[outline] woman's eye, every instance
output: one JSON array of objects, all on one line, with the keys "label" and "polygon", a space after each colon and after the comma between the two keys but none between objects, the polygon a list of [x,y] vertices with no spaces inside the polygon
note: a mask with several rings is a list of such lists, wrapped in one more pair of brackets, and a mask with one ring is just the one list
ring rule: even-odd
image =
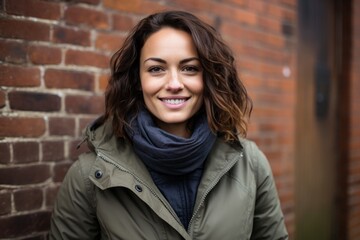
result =
[{"label": "woman's eye", "polygon": [[163,69],[159,67],[155,67],[157,66],[153,67],[152,67],[147,70],[151,73],[158,73],[162,71]]},{"label": "woman's eye", "polygon": [[185,66],[183,69],[183,71],[187,72],[194,73],[199,71],[199,68],[195,66]]}]

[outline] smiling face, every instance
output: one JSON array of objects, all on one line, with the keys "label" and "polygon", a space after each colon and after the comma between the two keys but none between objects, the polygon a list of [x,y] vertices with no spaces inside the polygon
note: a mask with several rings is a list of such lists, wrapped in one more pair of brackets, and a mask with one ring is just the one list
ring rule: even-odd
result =
[{"label": "smiling face", "polygon": [[203,101],[203,77],[201,65],[194,43],[190,35],[183,31],[168,27],[164,27],[150,36],[146,41],[141,51],[140,60],[140,77],[144,101],[147,108],[156,118],[156,122],[159,127],[168,132],[183,137],[189,137],[189,133],[186,127],[189,119],[201,108]]}]

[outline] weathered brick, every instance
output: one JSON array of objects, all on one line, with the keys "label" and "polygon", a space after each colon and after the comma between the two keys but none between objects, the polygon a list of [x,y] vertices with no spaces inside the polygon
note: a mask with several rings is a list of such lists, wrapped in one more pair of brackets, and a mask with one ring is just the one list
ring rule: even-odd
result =
[{"label": "weathered brick", "polygon": [[0,39],[0,60],[5,62],[12,63],[16,63],[18,64],[27,62],[27,47],[25,43],[21,43],[13,41],[3,40]]},{"label": "weathered brick", "polygon": [[222,0],[223,3],[228,3],[236,5],[233,7],[241,6],[239,7],[244,7],[248,6],[249,2],[248,0]]},{"label": "weathered brick", "polygon": [[[205,11],[210,11],[211,1],[203,0],[191,1],[193,0],[172,0],[172,5],[174,5],[174,7],[180,7],[184,9],[186,11],[194,11],[198,12]],[[140,3],[141,5],[141,2]]]},{"label": "weathered brick", "polygon": [[109,51],[113,53],[114,53],[122,46],[124,39],[124,37],[120,35],[116,35],[113,33],[98,33],[97,36],[95,44],[96,48],[102,50]]},{"label": "weathered brick", "polygon": [[96,118],[92,117],[88,117],[86,118],[80,118],[79,123],[79,129],[78,136],[83,136],[84,134],[85,128],[90,124],[97,118],[95,117]]},{"label": "weathered brick", "polygon": [[54,171],[53,180],[55,182],[62,182],[66,174],[72,163],[73,162],[64,162],[60,163],[57,163],[54,167],[53,173]]},{"label": "weathered brick", "polygon": [[25,236],[31,234],[35,232],[41,232],[49,230],[50,225],[51,211],[38,211],[40,212],[31,213],[0,218],[0,225],[2,229],[0,232],[0,238],[12,238],[21,236]]},{"label": "weathered brick", "polygon": [[11,193],[9,192],[2,192],[4,193],[0,193],[0,215],[4,215],[10,213],[11,211]]},{"label": "weathered brick", "polygon": [[25,20],[8,19],[0,18],[0,36],[10,38],[29,40],[36,41],[49,41],[50,37],[50,26],[44,23],[37,22]]},{"label": "weathered brick", "polygon": [[136,20],[135,20],[129,16],[117,14],[115,13],[112,18],[113,24],[113,29],[119,31],[128,31],[134,27],[136,23]]},{"label": "weathered brick", "polygon": [[65,108],[68,113],[72,113],[95,114],[100,114],[105,111],[104,110],[104,97],[102,96],[67,96],[65,100]]},{"label": "weathered brick", "polygon": [[95,5],[99,4],[101,0],[71,0],[71,2],[79,3],[83,3]]},{"label": "weathered brick", "polygon": [[19,110],[32,111],[40,111],[44,112],[59,111],[61,107],[61,99],[58,95],[45,93],[31,92],[14,91],[9,93],[8,94],[9,101],[11,109]]},{"label": "weathered brick", "polygon": [[66,10],[64,14],[64,18],[65,20],[68,24],[81,25],[86,25],[84,26],[100,29],[108,29],[109,27],[109,20],[107,15],[105,12],[73,5],[74,6],[69,6]]},{"label": "weathered brick", "polygon": [[0,143],[0,164],[4,164],[9,163],[11,159],[10,148],[10,143],[3,142],[5,143]]},{"label": "weathered brick", "polygon": [[[146,0],[138,0],[128,1],[108,0],[103,0],[103,4],[105,7],[126,12],[136,13],[141,14],[149,14],[162,11],[166,9],[166,7],[161,4],[162,3]],[[193,4],[197,2],[192,0]]]},{"label": "weathered brick", "polygon": [[65,64],[72,65],[87,66],[91,66],[100,68],[104,68],[105,69],[110,67],[109,62],[110,58],[107,56],[103,54],[98,53],[89,51],[85,51],[73,50],[71,49],[66,52],[65,60]]},{"label": "weathered brick", "polygon": [[13,162],[16,163],[21,163],[38,162],[39,160],[39,144],[36,142],[16,142],[14,143],[13,144]]},{"label": "weathered brick", "polygon": [[44,119],[42,118],[20,117],[0,117],[0,137],[37,137],[42,136],[45,132],[46,128]]},{"label": "weathered brick", "polygon": [[57,194],[59,190],[60,186],[58,185],[52,185],[46,188],[45,189],[45,206],[48,207],[52,208],[54,205],[55,199],[56,201]]},{"label": "weathered brick", "polygon": [[75,120],[76,119],[72,118],[53,117],[49,118],[49,133],[50,135],[65,136],[74,136],[75,134]]},{"label": "weathered brick", "polygon": [[32,87],[39,86],[40,84],[40,71],[38,68],[32,67],[24,67],[16,66],[4,65],[0,65],[0,85],[4,86],[25,87]]},{"label": "weathered brick", "polygon": [[10,14],[25,16],[29,16],[33,17],[46,19],[55,20],[59,19],[61,15],[61,8],[59,3],[49,2],[50,1],[30,0],[10,0],[6,1],[5,0],[5,4],[6,12]]},{"label": "weathered brick", "polygon": [[49,165],[41,164],[37,164],[39,165],[20,166],[16,166],[4,167],[0,168],[0,184],[9,185],[22,185],[42,183],[49,179],[51,176],[50,169]]},{"label": "weathered brick", "polygon": [[51,161],[52,162],[64,160],[64,142],[62,141],[45,141],[43,142],[42,143],[42,161],[49,162]]},{"label": "weathered brick", "polygon": [[262,15],[263,17],[266,10],[267,3],[264,1],[249,1],[248,5],[248,9],[251,11],[256,12]]},{"label": "weathered brick", "polygon": [[101,74],[99,77],[99,90],[101,91],[105,91],[109,81],[110,75],[111,74]]},{"label": "weathered brick", "polygon": [[31,188],[29,189],[25,189],[14,192],[14,198],[15,208],[18,212],[19,211],[33,210],[41,208],[43,201],[43,192],[41,189],[37,188]]},{"label": "weathered brick", "polygon": [[253,29],[243,27],[233,23],[228,22],[224,22],[221,26],[221,33],[222,31],[225,36],[228,36],[234,39],[242,39],[243,41],[250,42],[261,45],[265,47],[271,47],[279,49],[283,48],[285,44],[285,39],[277,35],[272,34],[265,32],[256,31]]},{"label": "weathered brick", "polygon": [[61,43],[78,45],[85,46],[90,46],[90,32],[88,31],[70,28],[69,27],[55,26],[53,32],[53,34],[52,41],[56,43]]},{"label": "weathered brick", "polygon": [[[82,139],[78,139],[78,140],[71,141],[69,147],[69,158],[72,160],[76,160],[80,154],[87,152],[89,152],[89,150],[88,146],[86,142],[81,143]],[[81,144],[81,145],[78,144],[82,143]]]},{"label": "weathered brick", "polygon": [[61,62],[61,49],[57,48],[50,47],[37,45],[33,45],[29,47],[28,51],[30,60],[33,64],[60,64]]},{"label": "weathered brick", "polygon": [[0,108],[2,108],[6,106],[6,93],[2,91],[0,91]]},{"label": "weathered brick", "polygon": [[89,91],[93,91],[94,89],[95,82],[93,73],[77,71],[70,70],[54,69],[50,69],[46,70],[44,78],[46,87],[50,88],[54,88],[67,89],[65,88],[74,89],[79,89]]},{"label": "weathered brick", "polygon": [[258,24],[260,27],[260,28],[269,32],[273,32],[276,34],[280,33],[282,29],[281,26],[281,21],[279,20],[273,19],[270,17],[259,16],[258,20]]}]

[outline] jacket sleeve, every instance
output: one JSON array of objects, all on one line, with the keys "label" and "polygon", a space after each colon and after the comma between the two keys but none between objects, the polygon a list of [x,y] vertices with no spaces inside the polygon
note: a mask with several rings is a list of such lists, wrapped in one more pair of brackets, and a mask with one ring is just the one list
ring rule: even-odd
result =
[{"label": "jacket sleeve", "polygon": [[49,235],[49,239],[99,239],[99,225],[96,216],[94,193],[94,187],[88,177],[89,167],[90,169],[89,159],[84,159],[76,161],[70,168],[66,175],[58,193],[51,220],[51,226]]},{"label": "jacket sleeve", "polygon": [[271,168],[264,154],[259,150],[255,144],[253,146],[256,175],[256,185],[257,183],[256,198],[255,209],[253,223],[253,227],[251,239],[253,240],[258,239],[264,239],[279,240],[288,239],[288,234],[285,226],[283,214],[280,205],[280,203],[272,173]]}]

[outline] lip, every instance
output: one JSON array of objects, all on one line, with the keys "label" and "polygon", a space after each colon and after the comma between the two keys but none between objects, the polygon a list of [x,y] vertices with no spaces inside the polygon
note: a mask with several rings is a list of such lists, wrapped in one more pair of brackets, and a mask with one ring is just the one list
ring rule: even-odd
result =
[{"label": "lip", "polygon": [[191,97],[177,96],[171,96],[167,97],[159,97],[159,100],[168,108],[173,109],[177,109],[181,108],[187,104],[187,102],[190,98]]}]

